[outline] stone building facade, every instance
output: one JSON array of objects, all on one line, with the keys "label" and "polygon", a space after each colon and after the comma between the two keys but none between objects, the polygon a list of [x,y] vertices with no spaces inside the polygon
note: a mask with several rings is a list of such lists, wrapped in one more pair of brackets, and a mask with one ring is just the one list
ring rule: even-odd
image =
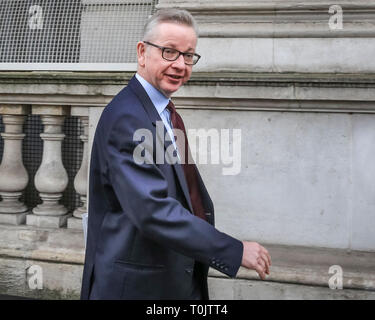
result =
[{"label": "stone building facade", "polygon": [[[260,281],[254,272],[240,268],[237,279],[229,279],[214,270],[210,270],[210,290],[212,299],[375,299],[375,277],[375,142],[375,1],[341,1],[334,3],[324,0],[303,1],[289,0],[246,1],[212,0],[158,0],[156,8],[175,7],[187,9],[197,18],[200,31],[197,52],[203,57],[195,67],[191,80],[175,94],[174,101],[189,129],[202,129],[207,135],[211,132],[226,133],[233,139],[235,131],[240,133],[240,160],[233,174],[224,174],[225,170],[235,167],[220,153],[219,161],[212,164],[212,156],[221,146],[211,143],[207,154],[211,164],[200,163],[199,167],[215,205],[217,228],[240,239],[258,241],[269,249],[274,263],[267,281]],[[133,57],[121,64],[111,55],[112,65],[88,65],[90,48],[81,51],[81,63],[39,67],[9,63],[0,63],[0,111],[2,127],[2,160],[0,168],[0,293],[32,297],[77,299],[79,295],[84,255],[84,236],[82,230],[82,214],[86,212],[90,148],[97,121],[104,107],[127,83],[137,69]],[[25,121],[31,116],[38,116],[42,125],[39,141],[42,149],[37,169],[32,173],[25,168]],[[78,165],[72,170],[64,167],[64,140],[67,136],[64,121],[73,117],[80,125],[75,137],[80,144]],[[35,188],[39,202],[30,208],[23,200],[25,189],[31,183]],[[63,195],[70,183],[76,198],[73,209],[63,204]],[[82,26],[89,18],[90,10],[82,14]],[[116,0],[110,3],[124,4],[131,1]],[[84,0],[86,6],[100,2]]]}]

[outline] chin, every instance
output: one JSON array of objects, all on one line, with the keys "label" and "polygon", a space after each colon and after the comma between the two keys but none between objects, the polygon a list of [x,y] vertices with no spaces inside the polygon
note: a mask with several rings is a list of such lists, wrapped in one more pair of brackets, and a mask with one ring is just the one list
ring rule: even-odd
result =
[{"label": "chin", "polygon": [[162,92],[163,92],[165,96],[169,97],[178,90],[181,86],[172,86],[174,87],[169,86],[168,88],[162,88]]}]

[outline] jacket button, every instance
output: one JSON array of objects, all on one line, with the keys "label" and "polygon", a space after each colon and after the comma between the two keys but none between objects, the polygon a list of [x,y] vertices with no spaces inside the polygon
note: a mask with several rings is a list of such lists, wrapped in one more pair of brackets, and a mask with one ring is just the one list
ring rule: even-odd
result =
[{"label": "jacket button", "polygon": [[185,269],[185,271],[187,274],[191,274],[192,272],[192,270],[190,269]]}]

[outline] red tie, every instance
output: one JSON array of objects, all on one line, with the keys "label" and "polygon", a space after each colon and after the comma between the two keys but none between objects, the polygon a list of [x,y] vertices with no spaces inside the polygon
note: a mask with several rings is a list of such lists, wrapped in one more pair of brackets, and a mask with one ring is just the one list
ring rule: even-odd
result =
[{"label": "red tie", "polygon": [[177,149],[182,150],[183,146],[185,148],[184,152],[179,153],[181,160],[182,165],[187,183],[194,214],[204,220],[206,220],[205,213],[201,196],[199,188],[197,172],[197,168],[191,156],[186,133],[185,127],[183,121],[181,117],[177,112],[173,103],[170,100],[166,108],[170,111],[171,120],[173,128],[182,130],[184,137],[185,141],[178,141],[178,137],[176,140]]}]

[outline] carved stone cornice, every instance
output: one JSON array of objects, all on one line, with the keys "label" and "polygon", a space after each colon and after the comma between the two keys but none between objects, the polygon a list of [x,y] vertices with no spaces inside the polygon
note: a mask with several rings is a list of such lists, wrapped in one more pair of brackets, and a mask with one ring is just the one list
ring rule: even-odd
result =
[{"label": "carved stone cornice", "polygon": [[347,86],[352,87],[375,87],[375,74],[357,74],[339,73],[335,74],[329,73],[261,73],[239,72],[222,72],[216,73],[212,72],[196,72],[198,73],[193,73],[189,83],[193,83],[196,85],[210,85],[220,83],[220,85],[239,86],[257,86],[261,85],[268,86],[284,86],[292,83],[310,86],[323,87],[343,87]]},{"label": "carved stone cornice", "polygon": [[335,4],[330,1],[323,0],[301,1],[282,0],[262,1],[240,1],[218,0],[192,1],[160,0],[157,8],[163,8],[176,7],[185,9],[192,13],[199,23],[200,37],[207,37],[233,38],[246,37],[272,37],[276,38],[303,37],[317,37],[321,38],[332,37],[375,37],[375,1],[352,1],[344,0],[337,3],[343,10],[343,29],[331,30],[328,25],[330,15],[328,11],[331,6]]},{"label": "carved stone cornice", "polygon": [[[348,85],[352,87],[362,86],[371,87],[375,86],[375,73],[362,74],[338,73],[276,73],[238,72],[193,72],[190,81],[185,85],[215,85],[219,83],[232,86],[245,85],[256,85],[260,83],[269,85],[296,82],[319,86],[335,85],[342,86]],[[1,86],[10,84],[15,86],[33,84],[37,86],[48,85],[70,85],[74,86],[81,85],[89,86],[94,88],[98,85],[103,87],[108,86],[125,86],[135,73],[133,72],[79,72],[51,71],[34,71],[30,72],[26,71],[4,71],[0,73],[0,82]],[[99,94],[101,93],[92,91],[91,94]],[[64,90],[69,93],[68,86]],[[0,94],[4,93],[3,89]]]},{"label": "carved stone cornice", "polygon": [[[178,107],[187,108],[245,110],[269,110],[302,111],[337,112],[375,112],[375,74],[338,74],[322,73],[318,74],[284,73],[212,72],[195,72],[189,82],[174,95]],[[13,105],[36,105],[40,104],[52,106],[57,105],[104,107],[128,82],[135,73],[131,72],[98,73],[90,72],[0,72],[0,104]]]},{"label": "carved stone cornice", "polygon": [[214,11],[220,9],[225,10],[242,11],[246,8],[256,10],[276,10],[285,9],[289,10],[296,9],[317,9],[335,4],[339,4],[349,8],[375,8],[375,2],[372,0],[342,0],[334,2],[330,0],[304,0],[306,1],[298,0],[159,0],[157,7],[158,9],[171,7],[178,8],[182,8],[190,10],[196,9],[197,10],[209,10]]}]

